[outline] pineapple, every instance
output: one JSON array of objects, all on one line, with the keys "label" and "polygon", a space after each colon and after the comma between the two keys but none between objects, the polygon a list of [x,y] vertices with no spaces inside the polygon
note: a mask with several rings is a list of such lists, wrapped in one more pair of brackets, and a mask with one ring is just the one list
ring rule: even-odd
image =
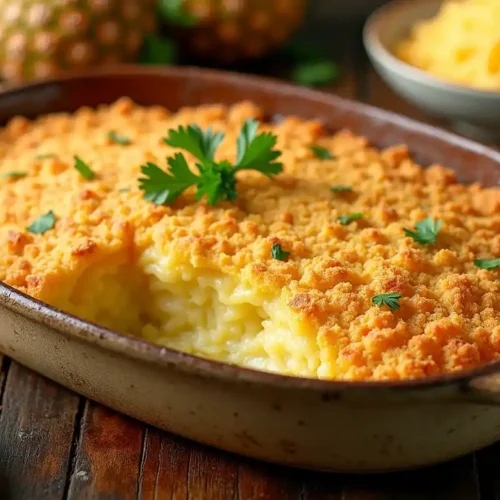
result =
[{"label": "pineapple", "polygon": [[199,56],[227,63],[242,59],[260,57],[284,43],[303,19],[307,0],[160,0],[160,11],[168,24],[179,26],[184,25],[176,30],[183,47],[186,47]]},{"label": "pineapple", "polygon": [[108,64],[135,61],[141,47],[144,36],[155,30],[156,0],[0,0],[0,76],[6,80],[14,82],[52,77],[64,71]]}]

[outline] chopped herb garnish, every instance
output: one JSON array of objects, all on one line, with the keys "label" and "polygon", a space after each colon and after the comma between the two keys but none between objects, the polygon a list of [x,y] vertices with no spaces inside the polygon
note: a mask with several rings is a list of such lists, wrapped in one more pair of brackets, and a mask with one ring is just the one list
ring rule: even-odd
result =
[{"label": "chopped herb garnish", "polygon": [[155,34],[145,35],[139,56],[139,61],[141,64],[154,65],[173,65],[177,60],[177,50],[175,45],[172,40]]},{"label": "chopped herb garnish", "polygon": [[108,139],[112,142],[119,145],[127,145],[131,144],[131,140],[127,137],[118,133],[115,131],[110,131],[108,134]]},{"label": "chopped herb garnish", "polygon": [[183,154],[178,153],[166,160],[170,168],[167,172],[150,162],[140,168],[145,177],[139,178],[139,188],[144,191],[144,198],[159,205],[173,202],[189,187],[196,186],[196,199],[200,200],[206,194],[208,203],[212,205],[221,200],[234,200],[237,196],[235,174],[240,170],[256,170],[271,178],[282,171],[282,164],[274,162],[282,153],[274,149],[278,138],[270,133],[257,134],[258,122],[249,118],[244,124],[237,140],[237,160],[235,166],[227,161],[215,162],[214,157],[217,148],[224,138],[224,134],[220,132],[215,133],[210,129],[203,131],[196,125],[171,130],[164,142],[170,146],[182,149],[192,154],[198,161],[196,165],[199,175],[191,171]]},{"label": "chopped herb garnish", "polygon": [[54,227],[56,221],[54,212],[51,210],[34,221],[31,225],[27,227],[27,231],[34,234],[43,234],[48,231]]},{"label": "chopped herb garnish", "polygon": [[91,180],[95,178],[95,174],[90,168],[82,159],[77,156],[74,157],[75,161],[75,167],[83,177],[87,180]]},{"label": "chopped herb garnish", "polygon": [[341,185],[334,185],[330,187],[331,191],[337,193],[352,192],[353,188],[351,186]]},{"label": "chopped herb garnish", "polygon": [[291,78],[296,83],[306,86],[325,86],[330,84],[337,80],[340,75],[340,70],[338,65],[329,59],[310,59],[312,60],[297,63],[292,71]]},{"label": "chopped herb garnish", "polygon": [[160,14],[166,23],[176,26],[185,27],[189,27],[194,25],[198,22],[197,18],[185,9],[185,0],[159,0],[158,6]]},{"label": "chopped herb garnish", "polygon": [[28,175],[26,172],[16,171],[11,171],[1,175],[1,177],[6,179],[13,178],[22,178],[27,176]]},{"label": "chopped herb garnish", "polygon": [[330,159],[334,159],[334,157],[329,150],[321,146],[315,145],[311,145],[310,148],[317,158],[326,160]]},{"label": "chopped herb garnish", "polygon": [[362,218],[365,215],[362,213],[355,213],[348,215],[340,216],[337,218],[338,222],[343,225],[346,225],[355,220]]},{"label": "chopped herb garnish", "polygon": [[500,268],[500,258],[495,258],[497,259],[480,259],[474,260],[474,262],[475,266],[481,269],[491,270],[493,269]]},{"label": "chopped herb garnish", "polygon": [[415,224],[416,231],[412,231],[407,229],[404,229],[405,234],[410,237],[416,242],[422,245],[435,244],[438,233],[442,225],[442,220],[435,220],[431,217],[427,217],[421,221],[420,221]]},{"label": "chopped herb garnish", "polygon": [[43,154],[39,154],[35,156],[36,161],[37,160],[41,160],[54,158],[58,155],[56,155],[53,153],[45,153]]},{"label": "chopped herb garnish", "polygon": [[120,188],[119,191],[121,193],[125,193],[130,191],[130,189],[128,188]]},{"label": "chopped herb garnish", "polygon": [[392,310],[399,310],[400,306],[399,301],[403,296],[399,293],[385,293],[383,294],[375,295],[372,299],[372,303],[380,307],[384,305],[388,306]]},{"label": "chopped herb garnish", "polygon": [[283,261],[287,261],[290,254],[290,252],[284,251],[281,246],[280,244],[273,244],[271,254],[272,252],[272,257],[273,259]]}]

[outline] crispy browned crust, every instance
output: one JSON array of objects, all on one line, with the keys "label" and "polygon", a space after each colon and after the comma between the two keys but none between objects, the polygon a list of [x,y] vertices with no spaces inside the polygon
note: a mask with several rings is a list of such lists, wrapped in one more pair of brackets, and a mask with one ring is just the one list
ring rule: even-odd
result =
[{"label": "crispy browned crust", "polygon": [[[118,253],[128,255],[131,261],[151,244],[185,254],[195,268],[211,268],[232,275],[260,292],[284,298],[292,316],[316,336],[323,361],[335,363],[342,379],[391,379],[422,376],[469,368],[498,359],[500,351],[500,272],[481,270],[473,265],[473,259],[500,257],[500,190],[458,184],[452,172],[437,164],[424,170],[412,162],[404,145],[381,151],[370,147],[366,140],[344,131],[332,136],[325,133],[320,123],[289,117],[279,124],[264,126],[278,135],[285,171],[273,180],[252,172],[239,174],[238,199],[211,207],[196,201],[191,190],[169,207],[158,207],[144,200],[137,184],[141,164],[151,160],[165,167],[165,157],[174,151],[160,140],[176,124],[196,122],[228,133],[218,156],[234,160],[236,134],[245,118],[262,114],[251,103],[184,109],[174,115],[162,108],[141,108],[124,99],[98,110],[82,109],[72,115],[51,115],[32,122],[16,117],[0,133],[0,175],[12,170],[29,172],[25,178],[0,179],[0,279],[31,295],[50,302],[54,290],[65,286],[83,269]],[[410,228],[429,214],[444,221],[436,245],[422,246],[405,236],[403,228]],[[56,212],[56,227],[43,235],[29,234],[24,228],[48,210]],[[399,312],[371,304],[373,295],[386,292],[402,293]],[[73,155],[80,155],[97,174],[96,180],[86,181],[73,167]],[[312,143],[328,147],[336,158],[330,161],[316,160],[309,147]],[[116,130],[132,138],[131,146],[112,145],[106,137],[109,130]],[[278,243],[291,254],[287,263],[271,259],[272,244]],[[344,226],[337,222],[338,216],[361,211],[365,217]],[[331,184],[351,185],[353,193],[331,193]],[[54,153],[58,157],[36,160],[40,153]]]}]

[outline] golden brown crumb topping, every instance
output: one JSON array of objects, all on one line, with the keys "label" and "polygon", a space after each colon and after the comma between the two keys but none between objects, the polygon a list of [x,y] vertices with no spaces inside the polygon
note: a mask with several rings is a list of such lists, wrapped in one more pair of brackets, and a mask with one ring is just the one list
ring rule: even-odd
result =
[{"label": "golden brown crumb topping", "polygon": [[[151,244],[183,254],[195,268],[216,269],[265,294],[283,296],[290,314],[314,333],[324,362],[334,361],[342,379],[394,379],[425,376],[473,367],[500,358],[500,271],[476,268],[474,258],[500,258],[500,190],[458,184],[452,171],[436,164],[424,170],[412,161],[403,145],[380,151],[369,146],[366,140],[345,131],[330,136],[318,122],[289,117],[277,124],[260,126],[277,134],[285,171],[272,180],[253,172],[239,172],[238,199],[211,207],[196,201],[190,189],[170,206],[157,206],[145,200],[138,186],[141,165],[150,160],[165,169],[165,158],[175,150],[161,142],[169,128],[191,123],[227,132],[216,158],[234,160],[237,133],[246,117],[261,117],[261,111],[248,102],[228,107],[216,105],[183,109],[173,115],[161,107],[142,108],[123,98],[117,103],[94,110],[82,108],[73,115],[60,114],[41,117],[33,122],[15,117],[0,133],[0,175],[15,171],[27,172],[25,177],[0,178],[0,279],[26,293],[51,303],[55,289],[62,289],[85,268],[120,252],[132,261]],[[429,215],[443,222],[435,245],[421,245],[403,233]],[[50,209],[56,214],[55,227],[42,235],[26,232],[26,227]],[[399,311],[371,303],[374,295],[391,292],[402,294]],[[75,154],[83,159],[97,175],[94,180],[86,180],[73,168]],[[131,139],[131,145],[114,144],[107,136],[112,129]],[[315,157],[310,145],[319,145],[331,151],[333,159],[325,160]],[[271,258],[274,243],[290,254],[286,262]],[[364,216],[342,226],[337,217],[361,212]],[[331,185],[350,186],[352,191],[332,192]]]}]

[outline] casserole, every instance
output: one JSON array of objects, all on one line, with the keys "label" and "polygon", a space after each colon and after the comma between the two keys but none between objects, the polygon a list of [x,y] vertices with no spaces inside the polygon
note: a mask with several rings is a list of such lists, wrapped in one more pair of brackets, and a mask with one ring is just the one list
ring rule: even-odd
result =
[{"label": "casserole", "polygon": [[[327,382],[268,374],[208,361],[121,335],[83,321],[49,307],[3,284],[0,289],[0,311],[2,322],[0,350],[22,363],[90,398],[154,425],[211,445],[266,460],[315,469],[354,471],[386,470],[418,466],[448,459],[497,440],[499,410],[493,406],[496,365],[464,373],[404,382]],[[320,119],[333,128],[348,128],[366,137],[380,147],[406,142],[418,162],[425,164],[440,162],[455,169],[460,181],[498,185],[500,178],[500,154],[481,146],[387,113],[312,91],[260,79],[194,69],[124,69],[65,78],[55,81],[31,85],[7,92],[0,97],[0,117],[4,122],[15,113],[30,116],[57,111],[73,111],[80,107],[112,102],[123,95],[128,95],[141,105],[161,104],[173,109],[213,102],[233,103],[247,98],[262,107],[270,116],[291,114]]]}]

